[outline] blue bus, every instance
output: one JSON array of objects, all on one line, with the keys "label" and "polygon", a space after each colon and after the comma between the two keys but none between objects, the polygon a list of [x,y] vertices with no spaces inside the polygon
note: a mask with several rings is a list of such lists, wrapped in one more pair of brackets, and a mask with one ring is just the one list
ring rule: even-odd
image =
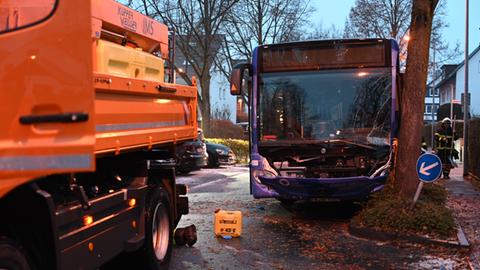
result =
[{"label": "blue bus", "polygon": [[392,161],[398,114],[397,94],[399,87],[399,48],[397,43],[390,39],[342,39],[340,40],[308,41],[266,45],[255,48],[251,63],[236,64],[230,76],[231,94],[248,96],[250,133],[250,190],[255,198],[276,198],[285,203],[299,200],[314,201],[332,201],[359,200],[384,187]]}]

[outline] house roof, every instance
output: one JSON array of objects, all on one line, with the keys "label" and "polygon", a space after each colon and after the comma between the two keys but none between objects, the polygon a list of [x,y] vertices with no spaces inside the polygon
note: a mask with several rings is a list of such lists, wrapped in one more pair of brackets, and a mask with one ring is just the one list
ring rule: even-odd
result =
[{"label": "house roof", "polygon": [[[458,64],[456,68],[452,71],[450,73],[446,74],[445,78],[440,81],[436,86],[437,88],[441,87],[444,83],[454,76],[456,76],[457,71],[461,69],[464,65],[465,61],[464,59],[462,62]],[[468,60],[470,61],[471,58],[480,51],[480,44],[473,52],[469,54]],[[429,84],[430,85],[432,82],[429,83]]]}]

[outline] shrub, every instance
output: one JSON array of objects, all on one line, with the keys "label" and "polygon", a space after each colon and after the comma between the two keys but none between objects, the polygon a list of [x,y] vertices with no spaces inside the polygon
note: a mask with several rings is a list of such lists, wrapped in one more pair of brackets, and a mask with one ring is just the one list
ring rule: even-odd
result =
[{"label": "shrub", "polygon": [[205,139],[209,142],[226,145],[226,146],[230,147],[235,154],[237,158],[237,162],[242,163],[248,163],[249,159],[249,143],[247,140],[233,139],[211,138],[207,139]]},{"label": "shrub", "polygon": [[233,139],[246,139],[247,135],[245,134],[243,129],[239,126],[235,125],[235,124],[228,120],[220,120],[212,119],[210,122],[210,128],[207,130],[205,135],[208,137],[214,138]]},{"label": "shrub", "polygon": [[445,207],[446,198],[447,194],[444,188],[438,185],[425,185],[421,195],[413,208],[411,206],[412,200],[399,197],[397,192],[391,186],[386,186],[384,190],[373,196],[372,198],[357,216],[352,221],[363,226],[379,228],[383,230],[396,232],[428,234],[443,237],[452,237],[455,233],[455,224],[452,211]]}]

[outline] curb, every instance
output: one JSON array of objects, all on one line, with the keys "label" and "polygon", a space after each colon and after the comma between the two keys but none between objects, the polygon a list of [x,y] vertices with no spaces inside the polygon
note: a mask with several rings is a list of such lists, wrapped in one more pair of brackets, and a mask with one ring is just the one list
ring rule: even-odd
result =
[{"label": "curb", "polygon": [[414,235],[402,233],[395,233],[387,232],[372,228],[356,226],[356,225],[350,223],[348,226],[348,231],[351,235],[362,238],[381,241],[391,241],[398,240],[421,244],[426,245],[433,245],[447,247],[451,248],[468,249],[471,247],[467,240],[463,231],[458,224],[458,229],[457,236],[459,240],[457,241],[450,241],[430,238]]}]

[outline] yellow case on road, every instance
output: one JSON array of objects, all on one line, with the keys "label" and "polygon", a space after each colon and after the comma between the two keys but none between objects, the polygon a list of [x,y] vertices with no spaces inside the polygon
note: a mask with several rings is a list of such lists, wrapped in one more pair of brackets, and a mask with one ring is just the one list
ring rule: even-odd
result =
[{"label": "yellow case on road", "polygon": [[225,236],[240,237],[242,230],[242,215],[241,211],[234,211],[216,210],[215,215],[214,221],[215,221],[214,227],[214,231],[216,236]]}]

